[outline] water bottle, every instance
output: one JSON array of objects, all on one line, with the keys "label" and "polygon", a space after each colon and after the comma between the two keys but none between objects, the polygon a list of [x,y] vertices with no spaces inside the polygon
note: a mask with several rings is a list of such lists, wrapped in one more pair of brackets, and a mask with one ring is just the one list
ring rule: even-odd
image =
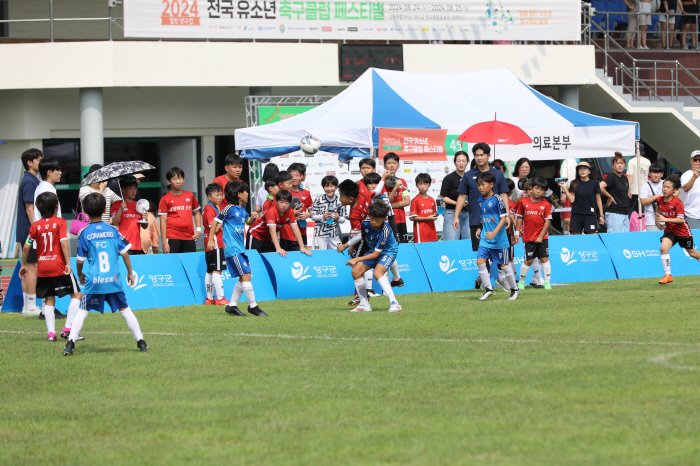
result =
[{"label": "water bottle", "polygon": [[438,215],[443,215],[445,214],[445,210],[443,198],[440,196],[438,196],[436,200],[437,210]]},{"label": "water bottle", "polygon": [[[325,220],[328,225],[332,225],[333,224],[335,220],[331,218]],[[336,211],[337,210],[333,207],[330,207],[328,210],[328,212],[335,213]]]}]

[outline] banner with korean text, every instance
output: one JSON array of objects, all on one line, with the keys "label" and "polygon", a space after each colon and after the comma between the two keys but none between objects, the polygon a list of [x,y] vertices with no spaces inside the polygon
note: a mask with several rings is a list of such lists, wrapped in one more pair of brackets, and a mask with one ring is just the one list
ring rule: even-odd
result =
[{"label": "banner with korean text", "polygon": [[445,145],[447,133],[447,129],[405,129],[379,128],[378,142],[379,144],[379,156],[382,157],[390,152],[397,154],[402,160],[425,161],[447,161]]},{"label": "banner with korean text", "polygon": [[580,2],[569,0],[457,0],[439,1],[415,0],[411,2],[351,1],[214,0],[129,0],[124,2],[124,37],[251,39],[328,39],[397,40],[580,40]]}]

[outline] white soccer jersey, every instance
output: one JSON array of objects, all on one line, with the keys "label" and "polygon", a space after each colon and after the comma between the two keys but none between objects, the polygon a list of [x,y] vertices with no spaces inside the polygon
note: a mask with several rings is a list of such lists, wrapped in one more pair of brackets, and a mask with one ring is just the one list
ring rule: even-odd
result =
[{"label": "white soccer jersey", "polygon": [[[324,194],[317,197],[314,202],[311,209],[312,217],[315,223],[314,232],[314,237],[340,237],[341,234],[339,224],[345,222],[346,212],[346,208],[341,203],[337,194],[333,198],[329,198]],[[327,211],[334,211],[338,213],[340,217],[338,221],[330,224],[321,218]]]}]

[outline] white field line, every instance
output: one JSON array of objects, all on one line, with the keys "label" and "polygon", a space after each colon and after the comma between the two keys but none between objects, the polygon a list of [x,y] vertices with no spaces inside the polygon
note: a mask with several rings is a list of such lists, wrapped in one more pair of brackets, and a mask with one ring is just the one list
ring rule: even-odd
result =
[{"label": "white field line", "polygon": [[656,364],[675,369],[684,370],[700,370],[700,366],[688,366],[680,364],[676,364],[670,361],[670,359],[680,357],[687,354],[698,353],[700,350],[692,350],[694,351],[689,351],[674,353],[668,353],[660,355],[654,358],[647,360],[651,363]]}]

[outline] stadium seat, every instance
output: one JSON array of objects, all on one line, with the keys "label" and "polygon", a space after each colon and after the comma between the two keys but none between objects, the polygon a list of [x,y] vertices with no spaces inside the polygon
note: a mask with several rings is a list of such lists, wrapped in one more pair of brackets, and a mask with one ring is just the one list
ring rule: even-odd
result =
[{"label": "stadium seat", "polygon": [[[606,19],[608,15],[597,13],[591,18],[592,22],[596,24],[605,31],[610,31],[611,24],[605,24]],[[596,12],[604,12],[608,11],[608,0],[592,0],[591,5],[595,8]],[[597,33],[598,31],[594,27],[593,32]]]}]

